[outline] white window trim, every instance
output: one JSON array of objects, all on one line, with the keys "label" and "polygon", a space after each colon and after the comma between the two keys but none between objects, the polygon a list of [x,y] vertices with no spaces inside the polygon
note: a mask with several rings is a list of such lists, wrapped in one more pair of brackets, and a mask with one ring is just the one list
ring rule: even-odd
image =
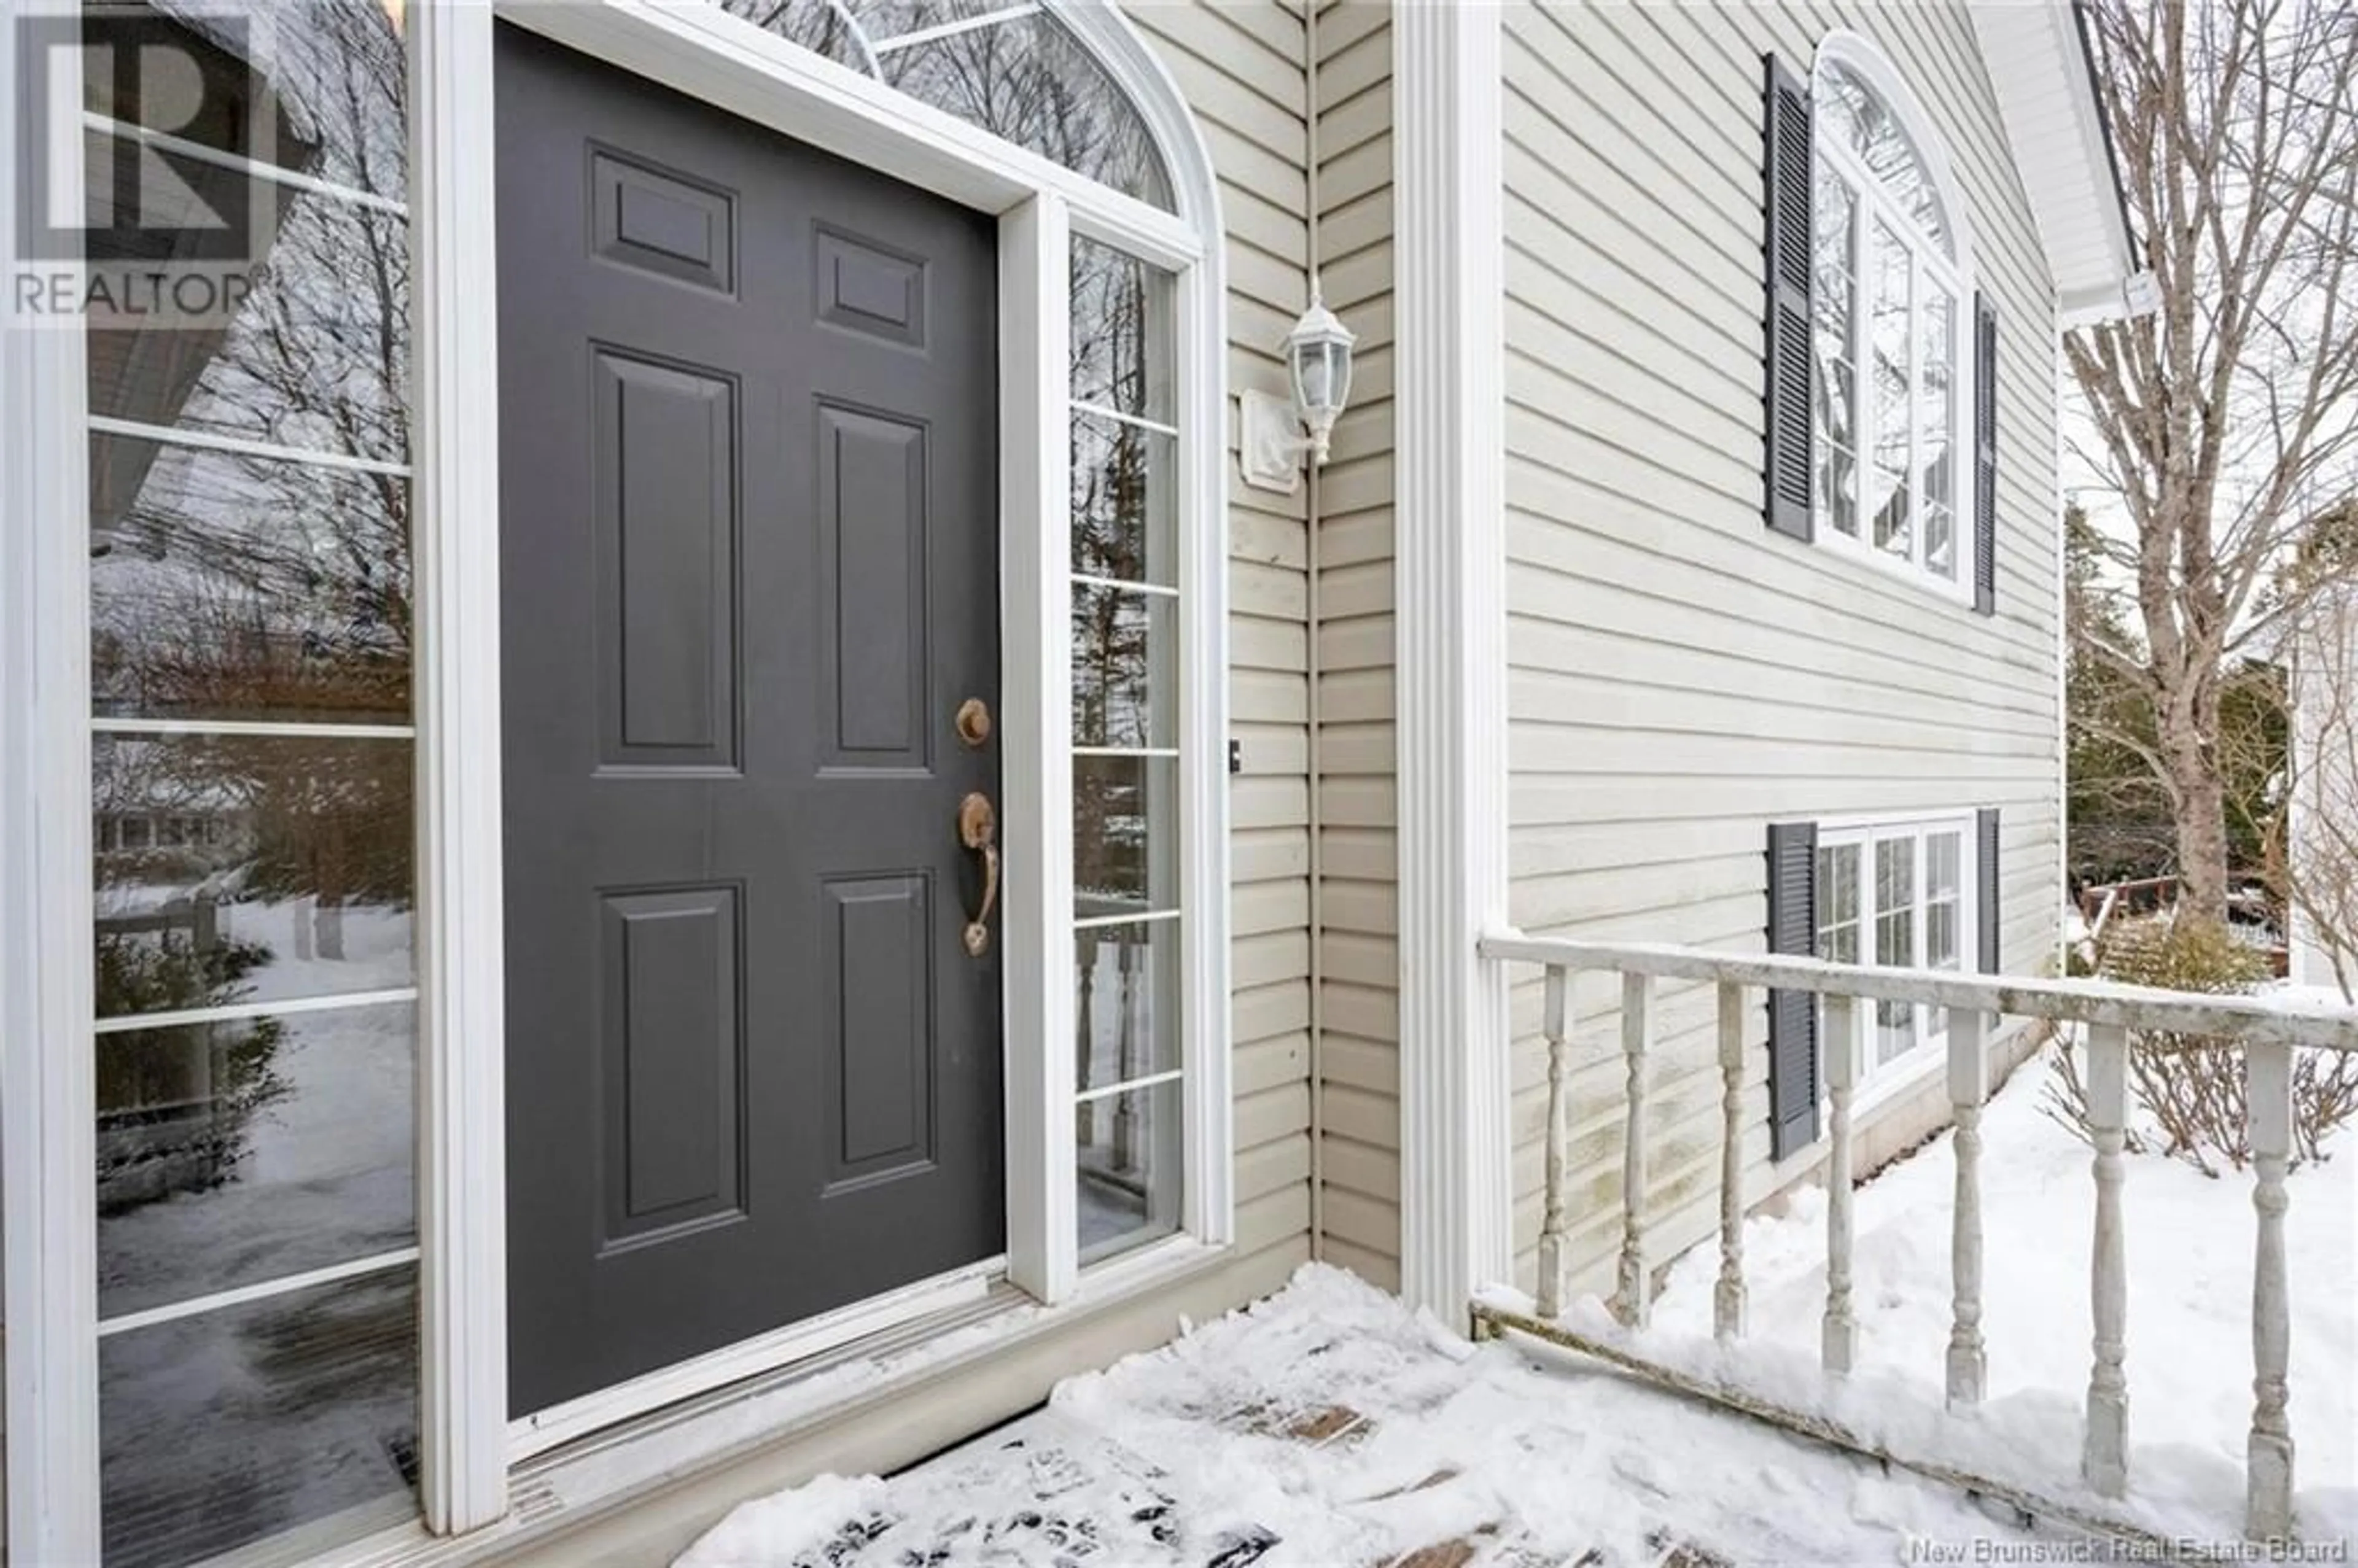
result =
[{"label": "white window trim", "polygon": [[[1858,849],[1860,962],[1875,964],[1875,927],[1873,846],[1876,840],[1905,834],[1914,842],[1914,906],[1912,965],[1922,968],[1926,930],[1926,839],[1931,835],[1953,833],[1959,836],[1957,962],[1962,972],[1978,972],[1979,835],[1975,810],[1963,808],[1929,813],[1914,812],[1849,817],[1818,824],[1817,851],[1851,845]],[[1855,1024],[1865,1035],[1860,1056],[1862,1070],[1855,1114],[1863,1115],[1937,1073],[1947,1057],[1935,1044],[1947,1036],[1930,1031],[1928,1006],[1917,1006],[1917,1044],[1902,1056],[1877,1065],[1873,1046],[1874,1006],[1866,1003],[1854,1010]],[[1823,923],[1824,888],[1818,888]]]},{"label": "white window trim", "polygon": [[[1209,153],[1170,71],[1110,3],[1046,0],[1143,115],[1173,180],[1175,215],[1111,189],[713,8],[628,0],[413,0],[410,10],[417,387],[416,663],[419,843],[421,1417],[426,1527],[449,1533],[491,1525],[505,1512],[513,1454],[506,1415],[504,1202],[503,1094],[497,535],[497,405],[492,82],[494,16],[1002,221],[1001,384],[1022,394],[1001,410],[1003,686],[1008,817],[1063,806],[1063,830],[1011,838],[1005,919],[1010,1280],[1049,1305],[1082,1303],[1152,1268],[1191,1269],[1233,1238],[1228,1022],[1224,232]],[[1179,514],[1180,831],[1182,1076],[1185,1113],[1182,1236],[1080,1271],[1074,1210],[1067,528],[1066,232],[1100,240],[1174,273]],[[88,560],[77,530],[23,522],[87,516],[83,340],[79,331],[0,331],[0,1159],[5,1158],[5,1369],[10,1426],[43,1439],[6,1444],[10,1554],[30,1561],[95,1561],[100,1545],[90,919]],[[0,168],[19,167],[14,28],[0,42]],[[18,9],[75,13],[74,0],[22,0]],[[0,240],[15,254],[11,202]]]},{"label": "white window trim", "polygon": [[[1851,264],[1857,297],[1853,303],[1850,349],[1859,407],[1853,411],[1854,470],[1859,492],[1858,535],[1847,535],[1829,524],[1812,528],[1816,541],[1839,555],[1969,610],[1974,603],[1980,542],[1974,522],[1974,416],[1977,356],[1973,348],[1974,274],[1971,227],[1963,193],[1952,170],[1944,141],[1901,72],[1878,46],[1858,32],[1838,28],[1824,35],[1813,61],[1812,82],[1813,103],[1830,65],[1844,66],[1864,80],[1898,122],[1927,171],[1949,231],[1949,257],[1939,258],[1936,246],[1855,155],[1822,138],[1812,112],[1812,158],[1828,158],[1859,203]],[[1903,559],[1876,546],[1867,535],[1871,524],[1865,503],[1874,424],[1867,310],[1873,224],[1877,218],[1920,241],[1909,245],[1911,289],[1920,292],[1928,275],[1952,295],[1951,449],[1955,576],[1945,579],[1924,565],[1920,487],[1910,459],[1912,557]],[[1918,316],[1911,297],[1909,355],[1911,389],[1917,369]],[[1815,184],[1812,180],[1812,265],[1814,269]],[[1812,448],[1823,448],[1823,430]]]}]

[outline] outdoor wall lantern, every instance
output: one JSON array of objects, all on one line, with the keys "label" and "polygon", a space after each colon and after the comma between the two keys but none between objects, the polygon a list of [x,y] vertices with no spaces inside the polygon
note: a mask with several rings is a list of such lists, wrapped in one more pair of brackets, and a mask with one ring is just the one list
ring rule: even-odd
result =
[{"label": "outdoor wall lantern", "polygon": [[1283,346],[1293,393],[1293,404],[1257,389],[1241,392],[1240,460],[1248,484],[1289,494],[1299,488],[1303,457],[1307,454],[1314,465],[1327,461],[1332,428],[1347,404],[1356,337],[1323,302],[1314,280],[1310,305],[1285,338]]}]

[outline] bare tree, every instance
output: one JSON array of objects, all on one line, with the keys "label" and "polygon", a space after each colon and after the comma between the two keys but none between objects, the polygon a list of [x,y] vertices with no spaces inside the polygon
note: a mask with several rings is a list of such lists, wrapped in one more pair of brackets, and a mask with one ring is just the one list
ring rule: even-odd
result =
[{"label": "bare tree", "polygon": [[2229,893],[2228,806],[2220,730],[2223,685],[2248,654],[2270,651],[2299,602],[2280,571],[2321,496],[2347,494],[2358,449],[2358,135],[2351,92],[2358,16],[2331,0],[2100,0],[2091,10],[2128,206],[2162,302],[2154,315],[2072,332],[2064,348],[2095,437],[2082,456],[2115,492],[2126,527],[2103,542],[2131,635],[2123,637],[2100,616],[2073,617],[2074,645],[2144,694],[2156,720],[2150,736],[2115,736],[2149,768],[2172,809],[2183,911],[2223,920]]}]

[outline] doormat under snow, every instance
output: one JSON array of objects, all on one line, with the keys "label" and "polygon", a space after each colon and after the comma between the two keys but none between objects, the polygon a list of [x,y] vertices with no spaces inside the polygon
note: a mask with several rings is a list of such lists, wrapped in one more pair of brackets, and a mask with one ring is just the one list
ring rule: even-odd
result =
[{"label": "doormat under snow", "polygon": [[1314,1264],[1276,1298],[1199,1328],[1165,1348],[1060,1384],[1048,1408],[893,1478],[830,1476],[741,1507],[678,1559],[677,1568],[1728,1568],[1729,1563],[1894,1563],[1921,1540],[2022,1540],[1954,1493],[1606,1374],[1541,1370],[1505,1345],[1472,1346],[1347,1273]]},{"label": "doormat under snow", "polygon": [[1184,1548],[1179,1506],[1163,1471],[1104,1435],[1053,1411],[1044,1411],[895,1479],[830,1477],[742,1508],[681,1561],[681,1565],[773,1565],[798,1568],[949,1568],[950,1564],[1101,1565],[1197,1562],[1208,1568],[1243,1568],[1260,1557],[1276,1538],[1265,1530],[1248,1530],[1208,1543],[1200,1553]]}]

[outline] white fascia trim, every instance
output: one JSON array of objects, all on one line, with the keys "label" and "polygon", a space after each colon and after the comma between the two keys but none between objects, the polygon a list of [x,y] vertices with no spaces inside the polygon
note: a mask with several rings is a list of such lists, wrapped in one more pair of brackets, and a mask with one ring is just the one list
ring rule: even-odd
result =
[{"label": "white fascia trim", "polygon": [[[2138,266],[2097,86],[2096,64],[2071,3],[2024,4],[2017,0],[1974,0],[1970,8],[1975,37],[1994,92],[2009,152],[2028,190],[2050,276],[2063,284],[2065,328],[2137,314],[2124,290]],[[2093,210],[2101,233],[2101,265],[2085,254],[2073,257],[2050,232],[2055,213]],[[2072,128],[2070,144],[2060,146],[2026,124],[2021,104],[2059,93],[2069,103]]]},{"label": "white fascia trim", "polygon": [[2098,94],[2101,65],[2093,51],[2073,4],[2043,8],[2063,38],[2060,46],[2074,81],[2071,98],[2082,159],[2098,193],[2097,208],[2118,275],[2125,280],[2140,269],[2120,193],[2120,179],[2106,122],[2106,109]]},{"label": "white fascia trim", "polygon": [[1503,406],[1503,254],[1500,16],[1494,5],[1400,6],[1393,21],[1397,342],[1397,608],[1402,1296],[1455,1321],[1480,1286],[1510,1282],[1513,1261],[1509,1025],[1503,972],[1481,959],[1476,946],[1485,929],[1504,927],[1507,901],[1507,764]]}]

